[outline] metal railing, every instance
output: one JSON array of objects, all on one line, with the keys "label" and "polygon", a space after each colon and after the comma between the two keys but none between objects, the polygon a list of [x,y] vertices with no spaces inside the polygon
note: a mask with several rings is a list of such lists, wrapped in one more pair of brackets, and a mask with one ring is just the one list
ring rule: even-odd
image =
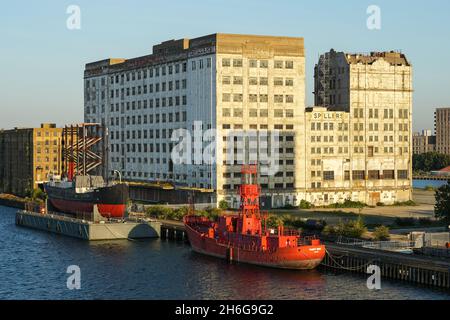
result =
[{"label": "metal railing", "polygon": [[314,236],[306,236],[298,239],[297,244],[299,246],[307,245],[311,245],[312,244],[312,240],[321,240]]},{"label": "metal railing", "polygon": [[365,248],[383,250],[389,251],[404,250],[411,250],[417,247],[415,241],[369,241],[358,239],[339,237],[336,242],[338,244],[361,247]]},{"label": "metal railing", "polygon": [[[65,214],[67,213],[49,211],[45,212],[40,211],[41,207],[37,206],[36,207],[30,206],[26,206],[25,210],[21,210],[22,213],[31,214],[37,216],[45,217],[49,217],[53,219],[64,221],[74,222],[78,223],[80,222],[90,224],[97,223],[93,218],[93,213],[85,213],[81,212],[74,214]],[[120,222],[128,221],[129,220],[109,218],[98,222],[106,224],[112,224]]]}]

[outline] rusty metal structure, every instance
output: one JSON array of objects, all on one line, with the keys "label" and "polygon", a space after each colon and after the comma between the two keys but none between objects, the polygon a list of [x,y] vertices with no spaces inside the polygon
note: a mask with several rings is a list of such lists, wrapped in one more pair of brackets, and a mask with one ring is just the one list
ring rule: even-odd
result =
[{"label": "rusty metal structure", "polygon": [[107,143],[107,128],[101,124],[93,123],[84,123],[80,124],[65,126],[63,133],[63,172],[70,181],[77,175],[85,176],[89,174],[96,175],[100,175],[107,179],[107,154],[108,150]]}]

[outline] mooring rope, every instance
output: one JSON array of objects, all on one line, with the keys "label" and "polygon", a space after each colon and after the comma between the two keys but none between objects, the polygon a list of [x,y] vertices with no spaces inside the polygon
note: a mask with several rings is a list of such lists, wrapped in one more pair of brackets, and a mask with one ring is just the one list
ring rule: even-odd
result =
[{"label": "mooring rope", "polygon": [[[339,267],[345,270],[352,271],[360,270],[361,269],[365,268],[372,263],[373,263],[373,260],[368,261],[366,264],[356,267],[351,267],[353,268],[346,267],[337,262],[333,257],[333,256],[326,248],[325,250],[326,252],[332,261]],[[333,267],[329,265],[328,265],[326,266]],[[343,257],[342,255],[341,257]]]}]

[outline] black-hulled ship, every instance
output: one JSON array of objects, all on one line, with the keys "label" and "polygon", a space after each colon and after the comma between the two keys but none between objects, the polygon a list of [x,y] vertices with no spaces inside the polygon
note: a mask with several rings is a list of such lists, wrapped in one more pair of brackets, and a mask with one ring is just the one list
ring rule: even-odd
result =
[{"label": "black-hulled ship", "polygon": [[43,185],[50,203],[55,209],[62,212],[74,214],[85,213],[92,213],[96,204],[100,214],[105,217],[119,218],[124,216],[129,194],[128,185],[124,183],[106,184],[101,176],[77,176],[71,181],[51,181]]},{"label": "black-hulled ship", "polygon": [[[63,150],[63,178],[58,181],[53,179],[43,185],[48,197],[48,203],[57,211],[73,214],[85,213],[92,214],[96,205],[100,214],[105,217],[112,217],[116,218],[123,217],[125,213],[129,195],[128,184],[120,182],[105,182],[107,163],[108,156],[107,129],[104,125],[93,123],[85,123],[78,125],[65,126],[62,136]],[[103,176],[88,173],[103,172]]]}]

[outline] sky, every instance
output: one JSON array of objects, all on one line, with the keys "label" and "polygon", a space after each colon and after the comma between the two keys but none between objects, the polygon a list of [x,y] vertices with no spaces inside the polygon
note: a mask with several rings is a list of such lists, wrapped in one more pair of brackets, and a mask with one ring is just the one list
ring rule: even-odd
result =
[{"label": "sky", "polygon": [[[39,126],[43,122],[54,122],[61,126],[67,123],[74,123],[83,121],[83,71],[86,63],[110,57],[130,58],[150,54],[153,45],[169,39],[192,38],[217,32],[305,37],[306,55],[306,78],[307,106],[313,105],[313,68],[320,54],[333,49],[346,52],[364,52],[388,50],[401,50],[413,65],[414,78],[413,127],[415,131],[433,128],[433,112],[436,107],[450,106],[450,0],[416,0],[347,0],[343,1],[331,0],[175,0],[166,1],[140,0],[119,1],[115,0],[26,1],[16,0],[3,3],[0,13],[0,128]],[[381,30],[371,30],[367,29],[367,8],[371,5],[377,5],[381,11]],[[69,30],[66,23],[71,13],[66,12],[69,5],[77,5],[80,9],[80,29]]]}]

